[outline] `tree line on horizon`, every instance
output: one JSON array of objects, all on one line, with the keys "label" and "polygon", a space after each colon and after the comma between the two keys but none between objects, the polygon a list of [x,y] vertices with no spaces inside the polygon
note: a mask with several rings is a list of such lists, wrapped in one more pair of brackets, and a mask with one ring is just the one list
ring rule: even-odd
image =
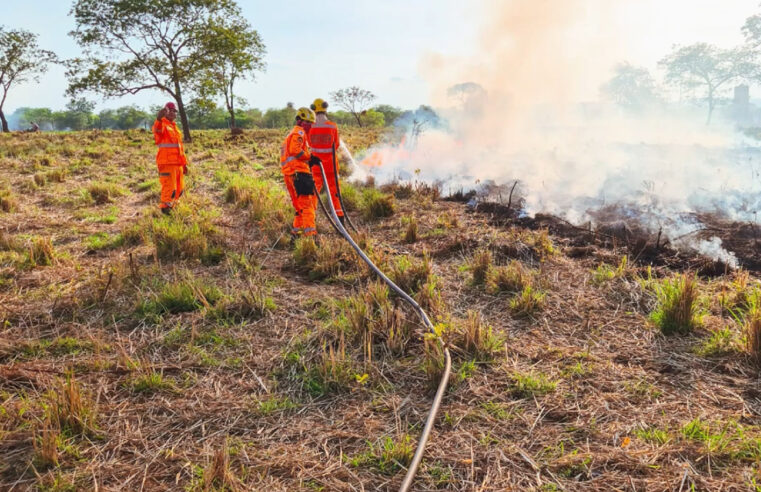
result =
[{"label": "tree line on horizon", "polygon": [[[7,117],[9,130],[26,130],[34,122],[44,131],[73,131],[99,129],[121,130],[145,128],[149,130],[161,106],[142,108],[136,105],[128,105],[112,109],[106,109],[96,112],[94,103],[80,98],[72,99],[63,110],[54,110],[44,107],[20,107]],[[270,108],[263,111],[257,108],[240,107],[235,109],[236,127],[244,129],[265,128],[282,128],[292,126],[298,106],[288,102],[284,108]],[[364,111],[359,115],[363,127],[392,127],[396,121],[409,119],[408,117],[424,110],[436,115],[431,107],[421,106],[416,110],[406,110],[386,104],[380,104]],[[230,114],[223,108],[192,103],[187,104],[187,111],[189,123],[193,129],[231,129]],[[331,120],[342,126],[360,126],[355,116],[346,110],[329,111]]]}]

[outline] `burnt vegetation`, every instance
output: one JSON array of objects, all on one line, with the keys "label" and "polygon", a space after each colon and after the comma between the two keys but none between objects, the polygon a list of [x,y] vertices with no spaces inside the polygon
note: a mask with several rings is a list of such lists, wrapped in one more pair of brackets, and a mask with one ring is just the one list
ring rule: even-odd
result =
[{"label": "burnt vegetation", "polygon": [[[223,131],[199,131],[188,148],[191,170],[183,203],[170,218],[158,213],[154,146],[150,133],[139,131],[0,135],[0,490],[396,490],[410,461],[443,364],[441,347],[395,294],[376,280],[320,215],[321,241],[288,242],[289,205],[278,167],[279,130],[255,130],[227,142]],[[738,270],[681,249],[633,222],[617,226],[614,210],[601,211],[595,226],[571,224],[551,215],[523,216],[520,186],[493,187],[474,207],[464,192],[445,200],[442,185],[402,181],[381,187],[347,181],[342,188],[348,210],[361,232],[355,237],[375,263],[425,307],[454,357],[453,374],[415,486],[422,490],[685,490],[754,489],[761,459],[761,397],[757,385],[761,356],[761,288],[754,226],[707,215],[698,217],[704,233],[720,237],[744,268]],[[381,137],[375,129],[347,129],[344,139],[357,153]]]}]

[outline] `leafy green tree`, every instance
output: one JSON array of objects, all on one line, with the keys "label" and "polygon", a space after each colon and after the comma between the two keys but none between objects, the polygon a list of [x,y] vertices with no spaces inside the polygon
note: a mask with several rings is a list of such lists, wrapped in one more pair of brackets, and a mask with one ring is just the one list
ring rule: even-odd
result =
[{"label": "leafy green tree", "polygon": [[236,117],[235,104],[242,106],[246,104],[245,99],[235,95],[235,84],[237,80],[252,76],[255,71],[264,69],[262,58],[265,52],[265,47],[258,33],[243,19],[232,19],[229,26],[225,26],[212,36],[211,48],[216,60],[205,71],[204,75],[199,82],[197,89],[202,98],[211,99],[221,95],[230,117],[230,128],[236,128]]},{"label": "leafy green tree", "polygon": [[615,67],[613,77],[601,87],[601,92],[606,98],[627,109],[635,109],[650,105],[660,100],[657,87],[655,81],[646,68],[634,66],[628,63],[621,63]]},{"label": "leafy green tree", "polygon": [[38,83],[40,75],[46,71],[48,64],[57,62],[57,56],[52,52],[39,48],[37,42],[38,35],[22,29],[9,30],[0,25],[0,87],[2,91],[2,98],[0,98],[0,121],[3,132],[9,132],[8,123],[3,112],[3,107],[11,87],[32,80]]},{"label": "leafy green tree", "polygon": [[171,96],[177,104],[185,140],[190,142],[191,138],[184,98],[198,88],[199,83],[218,60],[220,45],[230,45],[220,39],[236,39],[242,34],[235,30],[246,23],[235,1],[227,0],[76,0],[71,12],[75,18],[76,29],[70,33],[83,49],[85,57],[68,60],[69,94],[74,95],[86,91],[92,91],[107,97],[118,97],[146,90],[159,90]]},{"label": "leafy green tree", "polygon": [[42,128],[51,129],[54,127],[54,119],[52,110],[48,108],[18,108],[13,114],[18,116],[17,123],[17,127],[21,129],[28,128],[33,120],[35,122]]},{"label": "leafy green tree", "polygon": [[721,89],[727,87],[731,82],[747,75],[752,69],[753,65],[750,52],[744,48],[722,49],[706,43],[698,43],[683,47],[675,47],[673,51],[658,63],[666,70],[665,81],[682,89],[690,90],[702,88],[705,92],[705,96],[708,106],[707,124],[709,124],[718,99]]},{"label": "leafy green tree", "polygon": [[289,105],[281,109],[276,109],[272,108],[267,110],[262,117],[262,126],[266,128],[280,128],[292,126],[296,114],[296,110],[290,102]]},{"label": "leafy green tree", "polygon": [[376,97],[373,93],[355,86],[339,90],[335,92],[329,93],[338,106],[352,114],[356,121],[358,126],[363,127],[362,118],[365,114],[371,103]]},{"label": "leafy green tree", "polygon": [[382,113],[373,109],[368,109],[363,117],[365,126],[370,127],[385,127],[385,115]]},{"label": "leafy green tree", "polygon": [[68,129],[73,131],[77,131],[93,127],[96,121],[96,117],[93,113],[95,104],[82,98],[72,99],[66,104],[66,111],[61,112],[57,117],[57,125],[58,129]]},{"label": "leafy green tree", "polygon": [[404,112],[400,108],[385,104],[374,106],[373,110],[380,113],[384,114],[384,125],[392,125],[396,119]]}]

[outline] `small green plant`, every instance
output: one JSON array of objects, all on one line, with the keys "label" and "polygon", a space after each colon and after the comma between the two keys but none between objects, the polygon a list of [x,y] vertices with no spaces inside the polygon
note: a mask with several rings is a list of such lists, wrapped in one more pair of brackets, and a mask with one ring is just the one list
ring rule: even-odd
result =
[{"label": "small green plant", "polygon": [[298,408],[297,404],[287,397],[279,397],[271,395],[266,399],[258,401],[256,408],[259,415],[265,416],[270,415],[275,413],[279,413]]},{"label": "small green plant", "polygon": [[99,232],[86,237],[85,242],[88,250],[95,251],[106,249],[112,249],[120,247],[124,243],[124,239],[121,234],[119,234],[112,236],[106,232]]},{"label": "small green plant", "polygon": [[513,383],[512,388],[513,394],[518,397],[527,398],[535,396],[542,396],[556,390],[557,383],[551,380],[544,374],[540,372],[536,372],[524,373],[516,372],[512,374]]},{"label": "small green plant", "polygon": [[129,385],[133,392],[138,393],[149,393],[147,394],[163,391],[172,391],[175,389],[175,385],[170,381],[164,378],[162,373],[152,371],[145,374],[141,374],[132,379]]},{"label": "small green plant", "polygon": [[413,441],[409,435],[404,434],[395,440],[387,435],[375,443],[368,443],[370,449],[366,452],[348,460],[350,465],[357,467],[364,465],[369,465],[375,468],[380,472],[386,474],[392,474],[409,465],[412,459],[414,451]]},{"label": "small green plant", "polygon": [[610,265],[602,262],[593,273],[592,284],[598,286],[616,278],[620,278],[626,275],[628,267],[628,256],[624,255],[621,259],[617,268],[614,268]]},{"label": "small green plant", "polygon": [[509,304],[510,308],[515,315],[520,316],[529,316],[537,311],[541,310],[544,306],[546,294],[540,291],[535,290],[532,286],[528,285],[523,288],[520,294],[512,299]]},{"label": "small green plant", "polygon": [[633,432],[635,436],[644,441],[658,445],[663,445],[669,442],[672,438],[668,431],[654,427],[646,427],[648,428],[635,429]]},{"label": "small green plant", "polygon": [[705,357],[711,357],[729,354],[736,351],[736,342],[734,334],[728,326],[713,331],[708,339],[704,340],[701,344],[694,348],[694,352],[698,355]]},{"label": "small green plant", "polygon": [[703,313],[698,301],[698,287],[694,276],[682,275],[672,280],[668,280],[656,285],[656,292],[659,302],[654,310],[649,317],[664,335],[683,334],[689,333],[702,324]]}]

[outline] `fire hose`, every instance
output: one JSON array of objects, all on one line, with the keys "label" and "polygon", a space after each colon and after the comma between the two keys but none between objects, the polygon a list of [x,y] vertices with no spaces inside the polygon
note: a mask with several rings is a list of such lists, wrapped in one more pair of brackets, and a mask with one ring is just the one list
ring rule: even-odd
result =
[{"label": "fire hose", "polygon": [[[445,367],[412,460],[399,490],[403,492],[408,491],[413,481],[420,463],[445,391],[447,387],[451,368],[451,356],[441,337],[436,335],[438,342],[442,345],[445,362]],[[330,213],[328,217],[334,227],[339,233],[351,246],[360,257],[401,299],[409,304],[417,314],[425,325],[432,333],[436,334],[434,326],[425,312],[415,300],[392,281],[376,266],[350,236],[339,220],[331,199],[328,199]],[[331,192],[322,163],[320,162],[319,167],[329,197]],[[336,175],[336,185],[339,179]],[[320,199],[321,206],[325,208]],[[339,202],[341,198],[339,193]]]}]

